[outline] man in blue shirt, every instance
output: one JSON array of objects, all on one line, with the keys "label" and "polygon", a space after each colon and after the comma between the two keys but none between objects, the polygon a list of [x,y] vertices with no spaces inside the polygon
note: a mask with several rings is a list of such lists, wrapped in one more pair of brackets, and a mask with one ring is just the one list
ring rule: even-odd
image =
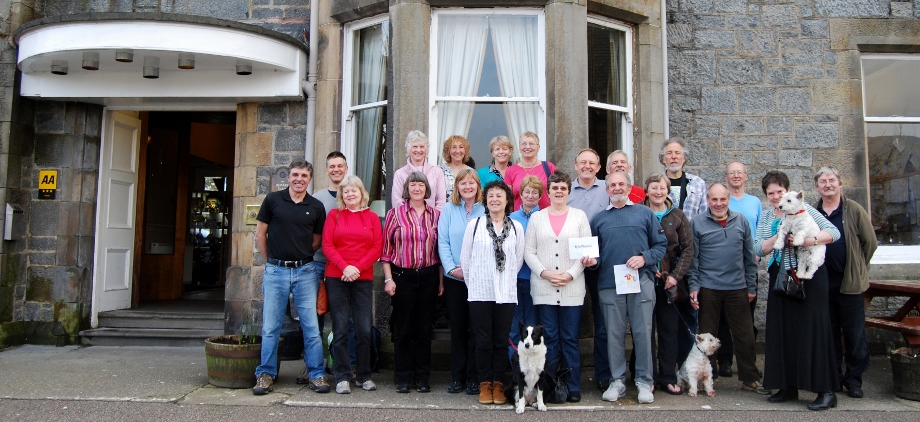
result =
[{"label": "man in blue shirt", "polygon": [[[749,176],[744,165],[739,162],[730,162],[726,168],[725,178],[730,195],[729,210],[743,215],[749,223],[752,233],[756,232],[757,226],[762,208],[761,200],[757,197],[745,193],[745,184]],[[727,321],[723,310],[720,319],[718,336],[722,341],[722,345],[717,353],[718,363],[717,376],[729,377],[733,375],[732,369],[733,357],[733,346]],[[752,319],[756,308],[757,299],[756,295],[750,303]],[[754,330],[755,341],[758,331],[755,325]]]}]

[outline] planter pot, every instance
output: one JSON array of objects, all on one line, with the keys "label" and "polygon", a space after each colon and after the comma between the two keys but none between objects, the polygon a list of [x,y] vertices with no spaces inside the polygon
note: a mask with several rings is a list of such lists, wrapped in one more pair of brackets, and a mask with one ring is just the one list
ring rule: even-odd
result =
[{"label": "planter pot", "polygon": [[920,401],[920,349],[912,349],[904,347],[892,351],[890,357],[891,364],[893,375],[893,383],[895,395],[901,398],[911,400]]},{"label": "planter pot", "polygon": [[209,383],[217,387],[230,388],[250,388],[255,385],[255,371],[261,361],[261,337],[256,337],[256,342],[252,344],[238,344],[237,336],[226,335],[208,338],[205,342],[205,348]]}]

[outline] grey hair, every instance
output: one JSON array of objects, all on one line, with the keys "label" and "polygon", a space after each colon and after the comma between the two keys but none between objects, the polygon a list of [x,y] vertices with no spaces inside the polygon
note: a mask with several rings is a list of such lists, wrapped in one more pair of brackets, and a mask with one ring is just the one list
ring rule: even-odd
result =
[{"label": "grey hair", "polygon": [[423,143],[430,151],[430,142],[428,138],[424,133],[419,130],[413,130],[408,133],[405,143],[405,146],[407,155],[409,155],[412,144]]},{"label": "grey hair", "polygon": [[686,150],[686,142],[683,138],[677,137],[671,137],[663,143],[663,145],[659,153],[659,162],[663,162],[665,150],[668,146],[675,143],[681,146],[682,150],[685,160],[689,160],[689,156]]},{"label": "grey hair", "polygon": [[616,174],[620,174],[625,176],[627,184],[630,186],[633,186],[632,176],[630,174],[623,172],[613,172],[615,173],[610,173],[605,176],[605,184],[609,186],[609,180],[612,175]]},{"label": "grey hair", "polygon": [[832,167],[824,166],[817,171],[814,176],[814,182],[816,186],[819,178],[823,175],[834,175],[842,185],[842,181],[839,172],[836,168]]},{"label": "grey hair", "polygon": [[622,150],[616,150],[612,152],[607,156],[606,164],[605,168],[610,166],[611,161],[613,156],[617,154],[621,154],[628,159],[629,159],[628,155]]}]

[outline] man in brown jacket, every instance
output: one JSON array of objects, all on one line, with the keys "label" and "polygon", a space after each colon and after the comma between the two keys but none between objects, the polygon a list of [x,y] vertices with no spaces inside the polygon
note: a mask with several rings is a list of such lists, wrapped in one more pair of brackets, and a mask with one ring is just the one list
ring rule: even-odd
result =
[{"label": "man in brown jacket", "polygon": [[[839,171],[830,167],[822,167],[814,176],[815,185],[821,198],[815,205],[816,209],[838,228],[841,234],[838,240],[826,246],[825,262],[829,279],[829,309],[838,371],[845,359],[845,372],[840,376],[842,387],[847,387],[848,397],[863,398],[862,375],[869,367],[869,357],[864,325],[865,321],[864,294],[868,287],[868,265],[878,245],[872,224],[868,214],[858,203],[843,196]],[[841,346],[841,334],[844,342]]]}]

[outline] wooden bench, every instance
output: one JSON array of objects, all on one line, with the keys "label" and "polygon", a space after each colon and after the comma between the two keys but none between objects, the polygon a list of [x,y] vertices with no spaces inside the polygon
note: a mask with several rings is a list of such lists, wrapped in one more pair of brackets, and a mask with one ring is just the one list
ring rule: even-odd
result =
[{"label": "wooden bench", "polygon": [[866,327],[879,328],[901,333],[907,343],[912,347],[920,347],[920,316],[909,316],[910,312],[915,309],[920,313],[920,281],[888,280],[870,281],[870,286],[865,295],[865,305],[868,309],[871,300],[875,297],[907,297],[908,299],[905,303],[892,317],[866,317]]}]

